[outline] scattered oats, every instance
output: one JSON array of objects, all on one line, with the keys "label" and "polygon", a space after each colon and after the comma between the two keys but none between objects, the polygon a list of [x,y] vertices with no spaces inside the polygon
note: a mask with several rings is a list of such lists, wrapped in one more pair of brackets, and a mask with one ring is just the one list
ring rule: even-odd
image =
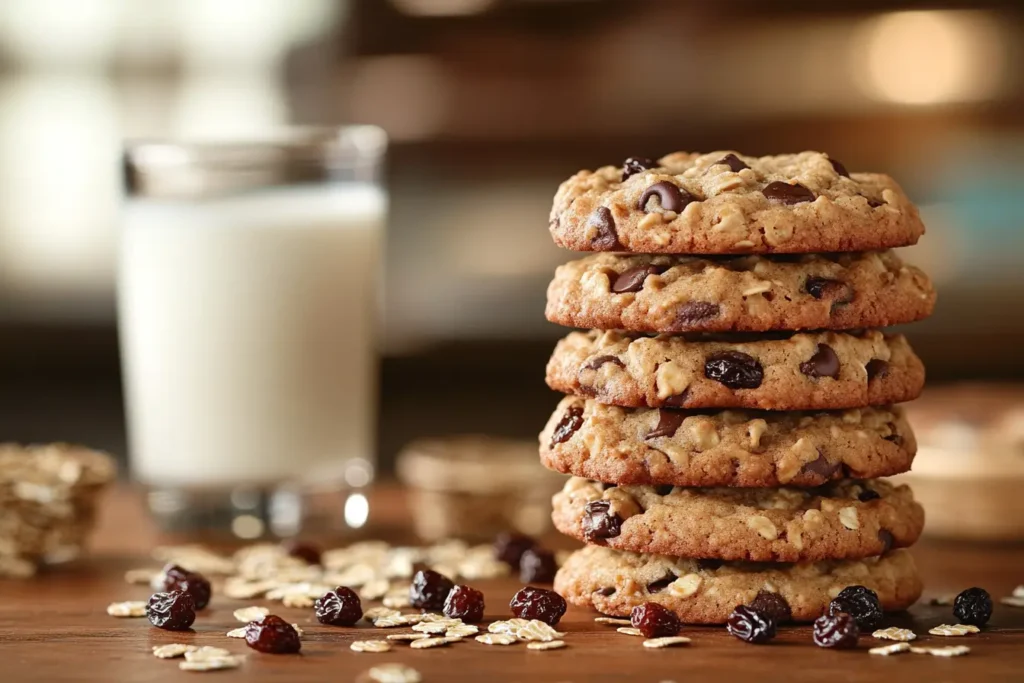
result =
[{"label": "scattered oats", "polygon": [[358,592],[360,600],[373,601],[382,599],[389,591],[391,587],[390,582],[386,579],[374,579],[364,584]]},{"label": "scattered oats", "polygon": [[515,635],[515,631],[523,627],[529,623],[528,620],[517,618],[506,620],[501,620],[491,623],[488,627],[488,633]]},{"label": "scattered oats", "polygon": [[1013,597],[1018,598],[1024,599],[1024,585],[1019,585],[1013,590],[1012,595]]},{"label": "scattered oats", "polygon": [[549,641],[557,639],[566,634],[557,631],[548,624],[539,620],[534,619],[526,622],[526,624],[515,629],[515,631],[511,634],[521,640],[532,641]]},{"label": "scattered oats", "polygon": [[906,642],[897,642],[889,645],[876,647],[869,649],[869,654],[885,656],[911,651],[911,646]]},{"label": "scattered oats", "polygon": [[674,636],[670,637],[664,637],[648,639],[643,642],[643,646],[647,648],[662,648],[680,644],[687,644],[691,642],[690,638],[679,636]]},{"label": "scattered oats", "polygon": [[939,636],[964,636],[973,633],[979,633],[980,629],[974,625],[957,624],[953,625],[943,624],[929,630],[929,634]]},{"label": "scattered oats", "polygon": [[970,647],[962,646],[950,646],[934,648],[922,647],[911,647],[910,652],[917,654],[929,654],[942,657],[954,657],[968,654],[970,651]]},{"label": "scattered oats", "polygon": [[222,557],[199,545],[184,545],[182,546],[163,546],[155,548],[152,553],[153,558],[165,564],[170,563],[176,564],[188,570],[205,574],[231,575],[237,570],[234,561]]},{"label": "scattered oats", "polygon": [[184,656],[188,652],[196,650],[196,646],[175,643],[159,646],[153,646],[152,651],[154,656],[161,659],[170,659]]},{"label": "scattered oats", "polygon": [[877,630],[872,633],[873,638],[905,642],[915,640],[917,636],[913,631],[906,629],[895,627],[889,627],[889,628]]},{"label": "scattered oats", "polygon": [[382,602],[385,607],[394,608],[402,608],[411,606],[411,602],[408,593],[408,589],[404,590],[406,591],[389,593],[383,597]]},{"label": "scattered oats", "polygon": [[476,641],[486,645],[511,645],[520,641],[513,635],[498,633],[489,633],[476,636],[475,639]]},{"label": "scattered oats", "polygon": [[154,578],[162,573],[160,569],[144,569],[132,569],[125,572],[124,579],[128,584],[138,584],[149,585]]},{"label": "scattered oats", "polygon": [[1019,597],[1015,595],[1014,596],[1004,597],[1000,599],[1000,603],[1008,606],[1015,607],[1024,607],[1024,597]]},{"label": "scattered oats", "polygon": [[179,664],[179,669],[185,671],[194,671],[199,672],[220,670],[237,668],[241,666],[243,662],[243,658],[239,656],[227,656],[191,661],[184,661]]},{"label": "scattered oats", "polygon": [[251,581],[237,577],[230,577],[225,581],[223,592],[225,596],[232,599],[247,600],[263,595],[269,590],[277,586],[276,582],[270,581]]},{"label": "scattered oats", "polygon": [[428,614],[422,616],[424,617],[421,622],[412,626],[412,630],[432,634],[437,634],[444,633],[448,630],[465,624],[459,619],[451,619],[443,617],[438,618],[437,615]]},{"label": "scattered oats", "polygon": [[410,614],[406,615],[398,614],[394,616],[386,616],[375,619],[373,623],[376,628],[387,628],[416,625],[424,621],[424,615],[418,614]]},{"label": "scattered oats", "polygon": [[371,668],[366,674],[370,681],[377,683],[421,683],[422,679],[418,671],[409,667],[399,664],[385,664]]},{"label": "scattered oats", "polygon": [[445,632],[445,636],[450,637],[465,637],[475,635],[479,632],[479,628],[475,625],[469,624],[459,623],[448,628]]},{"label": "scattered oats", "polygon": [[282,604],[286,607],[305,609],[312,607],[315,603],[315,599],[311,598],[307,595],[299,594],[286,594],[282,600]]},{"label": "scattered oats", "polygon": [[184,653],[186,661],[198,661],[211,659],[215,659],[232,656],[231,652],[226,649],[208,646],[198,647],[194,647]]},{"label": "scattered oats", "polygon": [[620,633],[631,636],[640,636],[643,634],[639,629],[631,627],[620,627],[616,629],[618,633]]},{"label": "scattered oats", "polygon": [[114,617],[123,618],[138,618],[146,616],[147,603],[142,601],[126,601],[111,603],[107,608],[107,614]]},{"label": "scattered oats", "polygon": [[247,627],[240,627],[227,632],[226,636],[230,638],[246,638]]},{"label": "scattered oats", "polygon": [[410,646],[415,649],[425,649],[442,646],[462,640],[461,638],[437,637],[427,637],[429,638],[419,639],[411,642]]},{"label": "scattered oats", "polygon": [[268,608],[256,606],[241,608],[234,611],[233,615],[236,620],[243,623],[248,623],[254,621],[262,621],[270,612]]},{"label": "scattered oats", "polygon": [[368,640],[364,641],[355,641],[350,644],[350,649],[356,652],[379,653],[389,652],[392,648],[390,643],[385,640]]},{"label": "scattered oats", "polygon": [[566,644],[563,640],[550,640],[552,641],[538,642],[531,642],[527,644],[527,648],[531,650],[548,650],[565,648]]},{"label": "scattered oats", "polygon": [[363,619],[368,622],[372,623],[378,618],[399,616],[400,612],[397,610],[385,607],[371,607],[366,610],[363,615]]},{"label": "scattered oats", "polygon": [[597,623],[615,625],[628,626],[633,625],[630,619],[617,618],[609,617],[598,617],[593,620]]},{"label": "scattered oats", "polygon": [[424,633],[407,633],[393,634],[386,636],[387,640],[396,641],[411,641],[423,639],[428,637],[428,635]]},{"label": "scattered oats", "polygon": [[934,606],[949,606],[953,604],[956,596],[953,594],[947,594],[931,598],[928,602],[928,604]]},{"label": "scattered oats", "polygon": [[268,591],[266,595],[267,599],[274,600],[282,600],[299,596],[305,597],[310,599],[310,606],[312,601],[322,596],[334,588],[329,585],[320,583],[305,582],[289,583],[282,584]]}]

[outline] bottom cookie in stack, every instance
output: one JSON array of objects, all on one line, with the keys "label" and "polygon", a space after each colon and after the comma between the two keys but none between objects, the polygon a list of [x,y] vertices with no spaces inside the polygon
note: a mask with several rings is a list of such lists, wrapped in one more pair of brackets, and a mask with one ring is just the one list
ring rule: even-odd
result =
[{"label": "bottom cookie in stack", "polygon": [[921,596],[922,584],[912,557],[906,549],[896,549],[883,555],[856,560],[811,562],[794,564],[780,563],[726,562],[714,560],[698,560],[628,552],[597,546],[588,546],[571,554],[556,576],[554,587],[567,601],[577,606],[593,608],[606,615],[628,617],[634,607],[653,601],[675,612],[683,622],[698,624],[724,624],[737,605],[750,604],[763,592],[775,593],[788,603],[793,621],[811,621],[824,614],[831,600],[847,586],[862,585],[876,592],[885,612],[905,610]]}]

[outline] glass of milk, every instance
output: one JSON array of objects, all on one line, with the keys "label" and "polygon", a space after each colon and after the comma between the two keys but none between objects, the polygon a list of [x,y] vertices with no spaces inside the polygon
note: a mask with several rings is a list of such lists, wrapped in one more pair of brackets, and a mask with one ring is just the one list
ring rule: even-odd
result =
[{"label": "glass of milk", "polygon": [[192,144],[153,141],[129,145],[125,154],[126,198],[119,254],[119,317],[132,473],[148,490],[149,507],[166,529],[230,531],[242,538],[299,533],[315,504],[349,526],[360,526],[367,517],[366,498],[358,491],[373,478],[377,394],[376,315],[382,287],[381,254],[388,199],[379,178],[387,138],[378,127],[357,126],[338,129],[298,130],[266,141]]}]

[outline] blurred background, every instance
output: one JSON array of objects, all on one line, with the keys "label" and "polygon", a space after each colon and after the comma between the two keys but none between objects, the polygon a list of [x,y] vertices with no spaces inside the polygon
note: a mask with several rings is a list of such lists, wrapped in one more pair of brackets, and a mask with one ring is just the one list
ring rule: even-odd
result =
[{"label": "blurred background", "polygon": [[785,2],[666,0],[10,0],[0,3],[0,441],[80,441],[124,457],[126,448],[115,314],[115,269],[121,184],[120,150],[123,138],[244,136],[287,124],[373,123],[391,136],[387,176],[391,201],[384,276],[380,458],[386,472],[400,446],[415,436],[478,432],[533,438],[558,400],[543,384],[543,366],[560,329],[543,320],[544,291],[556,265],[569,257],[553,247],[546,228],[551,199],[559,182],[577,170],[680,150],[736,149],[754,155],[818,148],[843,161],[849,169],[891,172],[922,207],[929,234],[905,258],[929,271],[941,293],[935,317],[909,333],[936,384],[956,379],[1018,379],[1023,375],[1024,231],[1024,12],[1017,2]]}]

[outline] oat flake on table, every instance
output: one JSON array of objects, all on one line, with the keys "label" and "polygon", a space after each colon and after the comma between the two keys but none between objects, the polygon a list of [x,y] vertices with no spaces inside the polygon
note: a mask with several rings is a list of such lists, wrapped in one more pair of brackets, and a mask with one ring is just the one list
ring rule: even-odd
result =
[{"label": "oat flake on table", "polygon": [[959,646],[949,646],[932,648],[928,647],[911,647],[910,652],[917,654],[928,654],[943,657],[952,657],[965,655],[970,652],[970,648],[966,646],[961,645]]},{"label": "oat flake on table", "polygon": [[669,637],[664,637],[648,639],[643,642],[643,647],[656,649],[681,644],[688,644],[692,641],[689,637],[675,636],[667,636]]},{"label": "oat flake on table", "polygon": [[152,652],[155,657],[162,659],[170,659],[184,656],[186,652],[194,651],[197,646],[176,643],[157,646],[153,646]]},{"label": "oat flake on table", "polygon": [[227,632],[226,636],[230,638],[246,638],[247,627],[240,627]]},{"label": "oat flake on table", "polygon": [[890,628],[876,630],[871,634],[873,638],[905,642],[915,640],[917,636],[913,631],[906,629],[895,627],[888,627]]},{"label": "oat flake on table", "polygon": [[385,637],[388,641],[411,641],[423,639],[429,637],[426,633],[401,633],[399,634],[391,634]]},{"label": "oat flake on table", "polygon": [[964,636],[968,634],[976,633],[980,633],[980,628],[974,625],[958,624],[953,625],[943,624],[929,630],[928,634],[939,636]]},{"label": "oat flake on table", "polygon": [[631,626],[632,624],[630,619],[607,617],[597,617],[594,619],[595,623],[623,626]]},{"label": "oat flake on table", "polygon": [[442,637],[430,637],[411,641],[410,646],[415,649],[425,649],[443,646],[462,640],[462,637],[449,638],[451,637],[440,636]]},{"label": "oat flake on table", "polygon": [[527,648],[531,650],[538,650],[542,651],[545,650],[560,649],[565,647],[566,643],[561,640],[550,640],[552,641],[531,642],[527,644]]},{"label": "oat flake on table", "polygon": [[366,675],[369,680],[375,683],[421,683],[422,678],[418,671],[401,664],[384,664],[370,668]]},{"label": "oat flake on table", "polygon": [[146,616],[147,603],[142,601],[125,601],[112,603],[106,607],[106,611],[108,615],[119,618],[140,618]]},{"label": "oat flake on table", "polygon": [[350,649],[355,652],[372,653],[382,653],[390,651],[392,648],[391,643],[385,640],[366,640],[364,641],[355,641],[350,644]]},{"label": "oat flake on table", "polygon": [[1024,596],[1017,596],[1016,593],[1020,590],[1021,586],[1014,590],[1014,595],[1000,598],[1000,602],[1001,604],[1013,607],[1024,607]]},{"label": "oat flake on table", "polygon": [[226,657],[203,659],[192,661],[184,661],[179,664],[179,669],[185,671],[203,672],[237,668],[241,666],[243,662],[242,658],[237,656],[228,656]]},{"label": "oat flake on table", "polygon": [[512,635],[500,633],[487,633],[475,637],[476,641],[486,645],[498,645],[503,646],[512,645],[520,642],[519,639]]},{"label": "oat flake on table", "polygon": [[615,630],[619,633],[630,636],[643,636],[642,632],[638,629],[633,627],[620,627]]},{"label": "oat flake on table", "polygon": [[255,621],[262,621],[270,612],[267,607],[251,606],[249,607],[241,608],[234,611],[233,615],[236,620],[243,623],[249,623]]},{"label": "oat flake on table", "polygon": [[873,655],[887,656],[910,651],[911,647],[908,642],[898,642],[887,645],[871,648],[868,652]]}]

